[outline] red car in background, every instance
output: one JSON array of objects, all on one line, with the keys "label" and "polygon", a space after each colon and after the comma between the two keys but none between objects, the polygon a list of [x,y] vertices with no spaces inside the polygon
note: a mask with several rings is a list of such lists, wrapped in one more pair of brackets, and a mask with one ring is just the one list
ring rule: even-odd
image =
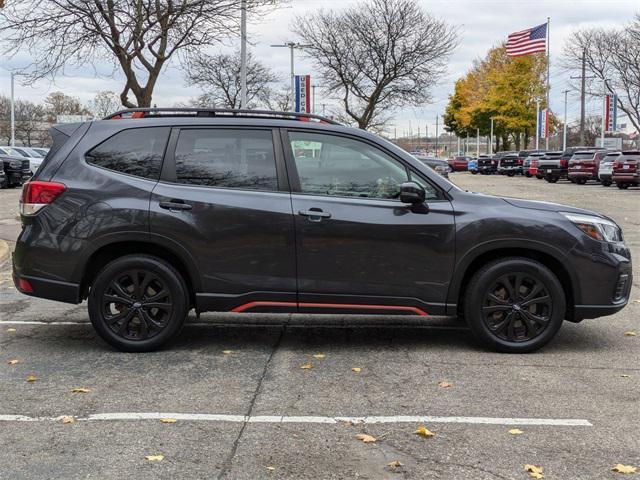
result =
[{"label": "red car in background", "polygon": [[623,151],[621,155],[616,159],[613,165],[612,179],[620,189],[625,189],[631,186],[638,186],[640,183],[640,173],[638,169],[638,164],[640,161],[640,151],[636,150],[631,151]]},{"label": "red car in background", "polygon": [[468,162],[470,159],[470,157],[462,156],[456,156],[447,160],[453,172],[454,171],[468,171]]},{"label": "red car in background", "polygon": [[586,184],[588,180],[599,180],[598,174],[600,162],[607,155],[608,151],[576,151],[568,163],[568,177],[571,182],[581,185]]}]

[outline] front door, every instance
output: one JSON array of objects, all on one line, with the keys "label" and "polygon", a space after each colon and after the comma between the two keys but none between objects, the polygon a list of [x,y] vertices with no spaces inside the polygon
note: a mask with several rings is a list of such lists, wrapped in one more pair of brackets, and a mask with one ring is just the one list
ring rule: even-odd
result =
[{"label": "front door", "polygon": [[[292,202],[296,231],[299,309],[313,311],[335,309],[364,311],[377,310],[400,310],[409,313],[444,314],[445,300],[454,262],[454,222],[452,206],[441,191],[392,155],[373,144],[354,137],[292,129],[284,138],[292,191]],[[414,207],[401,203],[398,198],[400,185],[410,180],[425,187],[427,201],[422,206]]]},{"label": "front door", "polygon": [[279,137],[270,129],[205,127],[174,129],[170,141],[161,180],[152,193],[150,209],[150,227],[152,233],[176,240],[192,257],[199,270],[201,283],[197,299],[200,310],[230,310],[272,299],[291,302],[295,308],[296,290],[294,236],[290,195],[284,170]]}]

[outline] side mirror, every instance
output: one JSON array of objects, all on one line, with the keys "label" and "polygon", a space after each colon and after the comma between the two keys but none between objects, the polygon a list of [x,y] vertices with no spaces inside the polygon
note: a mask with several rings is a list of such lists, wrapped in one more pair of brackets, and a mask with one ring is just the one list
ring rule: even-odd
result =
[{"label": "side mirror", "polygon": [[421,186],[414,182],[406,182],[401,185],[400,190],[400,201],[403,203],[415,205],[415,204],[419,204],[424,202],[426,197],[425,190]]}]

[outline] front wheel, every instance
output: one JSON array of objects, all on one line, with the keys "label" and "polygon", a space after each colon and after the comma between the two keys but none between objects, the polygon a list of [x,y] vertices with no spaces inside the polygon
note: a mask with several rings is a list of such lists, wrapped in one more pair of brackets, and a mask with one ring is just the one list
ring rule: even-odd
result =
[{"label": "front wheel", "polygon": [[120,350],[130,352],[139,352],[156,350],[170,340],[176,337],[182,328],[189,309],[188,292],[183,278],[171,265],[156,257],[145,255],[128,255],[110,262],[98,274],[90,290],[88,301],[88,307],[90,319],[98,334],[108,343]]},{"label": "front wheel", "polygon": [[475,337],[487,347],[498,352],[513,353],[526,353],[535,351],[547,344],[557,333],[564,319],[566,306],[565,294],[557,277],[544,265],[534,260],[520,257],[510,257],[489,263],[476,272],[466,288],[463,303],[464,316]]}]

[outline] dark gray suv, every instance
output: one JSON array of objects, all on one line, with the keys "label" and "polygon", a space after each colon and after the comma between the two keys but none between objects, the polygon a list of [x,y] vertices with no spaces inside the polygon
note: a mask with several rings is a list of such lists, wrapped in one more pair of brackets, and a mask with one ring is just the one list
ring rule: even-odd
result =
[{"label": "dark gray suv", "polygon": [[507,352],[530,352],[543,346],[554,336],[565,319],[573,322],[613,314],[626,305],[631,287],[631,257],[618,226],[603,215],[568,206],[483,195],[461,190],[401,149],[375,135],[319,117],[282,112],[181,109],[139,109],[120,112],[102,121],[53,127],[54,145],[32,180],[24,186],[21,207],[23,228],[13,258],[15,285],[26,294],[75,304],[87,299],[90,319],[103,340],[124,351],[155,350],[179,334],[189,311],[349,313],[431,315],[458,315],[464,318],[475,336],[490,349]]}]

